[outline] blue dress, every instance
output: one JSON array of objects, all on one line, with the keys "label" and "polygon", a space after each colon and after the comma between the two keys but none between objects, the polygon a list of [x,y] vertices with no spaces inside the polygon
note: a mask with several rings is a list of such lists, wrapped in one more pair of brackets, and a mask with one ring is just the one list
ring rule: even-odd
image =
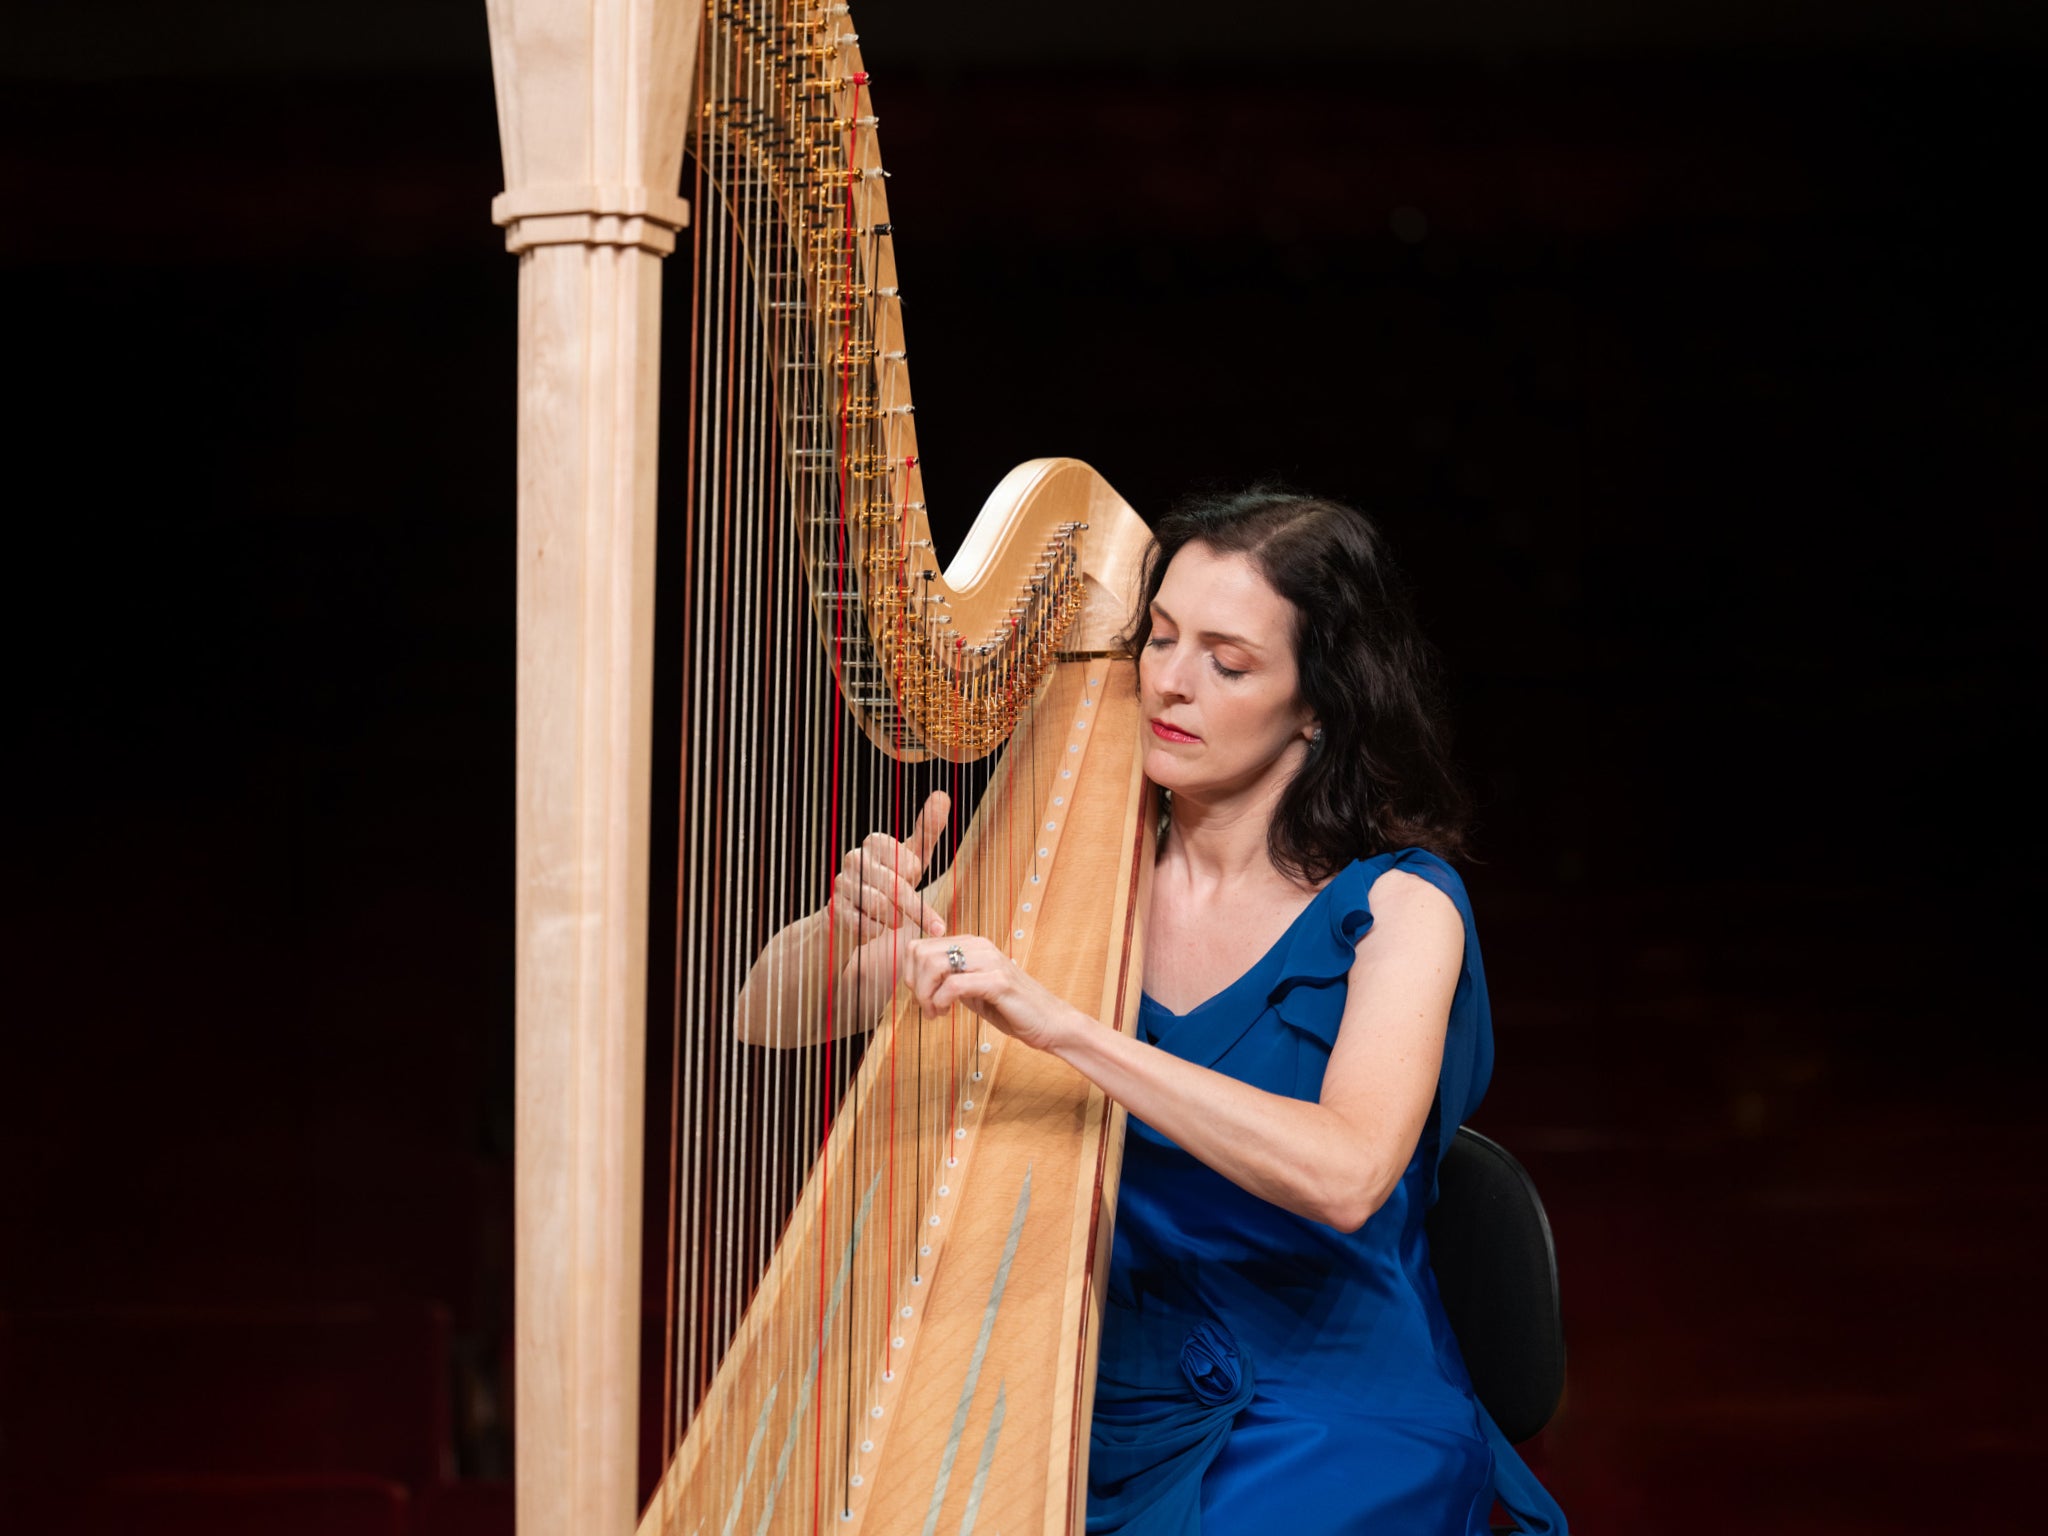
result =
[{"label": "blue dress", "polygon": [[1492,1066],[1491,1016],[1469,902],[1458,874],[1431,853],[1413,849],[1350,864],[1322,889],[1268,953],[1245,976],[1183,1016],[1144,999],[1138,1033],[1163,1049],[1271,1092],[1316,1101],[1341,1020],[1355,947],[1373,923],[1368,892],[1394,866],[1432,882],[1455,903],[1466,926],[1465,960],[1451,1009],[1438,1093],[1413,1158],[1386,1204],[1352,1235],[1279,1209],[1210,1170],[1134,1116],[1128,1122],[1091,1433],[1087,1530],[1093,1536],[1345,1536],[1362,1532],[1484,1536],[1496,1495],[1527,1531],[1565,1533],[1564,1518],[1478,1403],[1437,1292],[1424,1229],[1442,1150],[1483,1095]]}]

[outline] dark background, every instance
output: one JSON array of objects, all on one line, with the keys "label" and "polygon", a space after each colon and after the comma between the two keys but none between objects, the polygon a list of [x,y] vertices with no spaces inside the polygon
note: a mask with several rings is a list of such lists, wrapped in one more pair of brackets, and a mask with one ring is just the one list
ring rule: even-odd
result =
[{"label": "dark background", "polygon": [[[2041,882],[2031,729],[2039,710],[2043,252],[2032,225],[2046,12],[2035,6],[1800,4],[1045,5],[1032,12],[869,0],[855,8],[881,117],[934,519],[956,541],[987,489],[1024,457],[1085,457],[1146,514],[1187,492],[1276,475],[1373,509],[1400,551],[1447,663],[1480,820],[1474,889],[1501,1038],[1495,1090],[1476,1122],[1520,1153],[1548,1198],[1559,1242],[1573,1376],[1533,1458],[1582,1531],[1925,1531],[2020,1511],[2043,1432],[2040,1331],[2021,1306],[2044,1280],[2030,960]],[[0,1108],[0,1488],[119,1472],[209,1476],[233,1500],[251,1472],[401,1486],[412,1530],[503,1529],[509,1212],[515,267],[486,211],[501,179],[482,5],[135,3],[25,9],[0,23],[0,278],[8,318],[9,996]],[[440,1438],[423,1458],[389,1426],[410,1416]]]}]

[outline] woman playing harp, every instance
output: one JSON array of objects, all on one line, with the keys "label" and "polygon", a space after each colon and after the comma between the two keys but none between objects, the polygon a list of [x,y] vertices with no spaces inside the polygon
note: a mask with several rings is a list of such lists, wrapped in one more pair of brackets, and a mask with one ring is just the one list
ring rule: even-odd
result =
[{"label": "woman playing harp", "polygon": [[929,1016],[962,1006],[1015,1040],[1064,1060],[1129,1111],[1089,1452],[1088,1531],[1222,1535],[1271,1531],[1279,1497],[1293,1536],[1375,1531],[1484,1533],[1497,1496],[1528,1530],[1563,1531],[1563,1517],[1479,1405],[1435,1290],[1424,1229],[1440,1154],[1485,1091],[1493,1056],[1486,989],[1468,898],[1446,858],[1462,849],[1463,815],[1421,641],[1368,520],[1333,502],[1256,492],[1193,505],[1159,522],[1129,643],[1137,661],[1144,772],[1169,805],[1157,844],[1138,1032],[1121,1034],[1052,994],[986,936],[946,932],[945,891],[916,888],[947,815],[935,796],[903,843],[878,833],[847,854],[830,909],[780,934],[748,980],[740,1026],[764,1043],[788,1043],[767,1020],[790,1017],[777,978],[817,964],[836,930],[843,1015],[870,1015],[900,980]]}]

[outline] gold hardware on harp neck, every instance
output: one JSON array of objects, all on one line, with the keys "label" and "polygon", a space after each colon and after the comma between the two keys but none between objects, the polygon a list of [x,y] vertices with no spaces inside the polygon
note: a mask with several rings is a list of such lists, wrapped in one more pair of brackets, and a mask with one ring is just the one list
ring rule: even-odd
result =
[{"label": "gold hardware on harp neck", "polygon": [[913,497],[916,454],[904,452],[915,411],[906,382],[907,349],[881,305],[904,302],[878,241],[894,232],[880,197],[888,173],[861,134],[879,123],[843,8],[806,7],[793,15],[721,1],[709,19],[734,65],[708,87],[716,106],[697,117],[698,158],[728,194],[775,199],[768,259],[755,292],[758,316],[772,328],[763,359],[784,383],[777,405],[785,433],[780,465],[799,501],[800,548],[821,618],[819,631],[840,678],[868,680],[844,690],[872,740],[893,752],[906,747],[963,761],[981,756],[1007,737],[1083,603],[1081,566],[1075,529],[1041,525],[1037,549],[1018,548],[1004,558],[1004,582],[984,591],[985,571],[964,600],[947,591],[930,538],[908,520],[928,510]]}]

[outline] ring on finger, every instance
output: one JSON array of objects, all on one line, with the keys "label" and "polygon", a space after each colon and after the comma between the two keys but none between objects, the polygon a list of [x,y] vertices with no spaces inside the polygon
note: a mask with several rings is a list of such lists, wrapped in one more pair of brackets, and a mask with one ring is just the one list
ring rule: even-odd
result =
[{"label": "ring on finger", "polygon": [[955,973],[965,972],[968,968],[966,953],[960,944],[955,943],[948,946],[945,953],[949,970]]}]

